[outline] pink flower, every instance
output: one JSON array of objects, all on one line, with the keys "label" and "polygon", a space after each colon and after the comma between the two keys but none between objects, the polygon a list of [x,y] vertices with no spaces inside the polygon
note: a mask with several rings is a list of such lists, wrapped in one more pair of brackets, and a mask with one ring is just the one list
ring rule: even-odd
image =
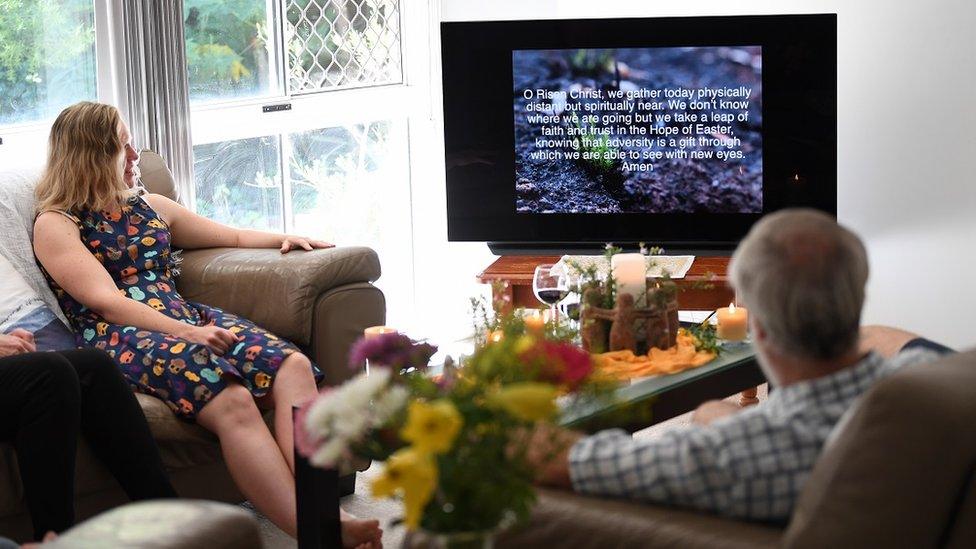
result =
[{"label": "pink flower", "polygon": [[349,362],[351,368],[358,369],[368,360],[373,363],[389,366],[394,372],[399,372],[410,368],[425,369],[431,357],[437,350],[436,346],[423,342],[414,341],[404,334],[394,333],[387,333],[368,338],[364,337],[355,342],[350,351]]},{"label": "pink flower", "polygon": [[593,372],[593,364],[589,353],[578,347],[569,343],[549,341],[542,341],[522,355],[523,360],[537,364],[540,370],[540,375],[543,380],[566,386],[571,390],[575,390]]},{"label": "pink flower", "polygon": [[311,400],[300,407],[295,412],[295,430],[294,432],[295,446],[301,455],[307,458],[314,454],[321,442],[319,438],[308,432],[306,425],[306,419],[309,409],[315,400]]}]

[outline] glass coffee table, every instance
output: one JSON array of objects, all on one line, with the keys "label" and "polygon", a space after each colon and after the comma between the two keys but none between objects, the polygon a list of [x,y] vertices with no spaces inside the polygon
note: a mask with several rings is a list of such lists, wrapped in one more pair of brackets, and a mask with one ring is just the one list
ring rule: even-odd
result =
[{"label": "glass coffee table", "polygon": [[569,399],[561,403],[563,413],[562,424],[567,427],[588,432],[609,428],[620,428],[634,432],[672,418],[692,410],[706,400],[725,398],[736,393],[765,383],[766,379],[759,366],[752,346],[747,343],[726,344],[721,354],[708,364],[673,374],[639,378],[626,382],[614,391],[608,400],[600,402],[575,402]]}]

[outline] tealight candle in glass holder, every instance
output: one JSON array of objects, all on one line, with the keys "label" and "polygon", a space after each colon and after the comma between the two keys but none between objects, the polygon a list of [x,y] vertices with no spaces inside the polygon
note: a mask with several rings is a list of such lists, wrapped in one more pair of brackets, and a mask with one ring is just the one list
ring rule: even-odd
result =
[{"label": "tealight candle in glass holder", "polygon": [[717,323],[717,337],[728,341],[741,341],[746,339],[748,328],[748,312],[746,308],[742,307],[736,307],[734,303],[730,303],[729,307],[721,308],[716,311]]}]

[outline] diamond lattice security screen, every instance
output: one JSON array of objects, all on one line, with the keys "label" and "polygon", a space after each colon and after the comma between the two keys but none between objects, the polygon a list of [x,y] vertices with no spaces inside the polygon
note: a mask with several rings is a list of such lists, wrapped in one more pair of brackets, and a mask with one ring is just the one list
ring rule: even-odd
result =
[{"label": "diamond lattice security screen", "polygon": [[400,46],[400,19],[399,0],[286,0],[286,35],[289,72],[288,77],[290,93],[297,94],[327,90],[401,83],[403,79]]}]

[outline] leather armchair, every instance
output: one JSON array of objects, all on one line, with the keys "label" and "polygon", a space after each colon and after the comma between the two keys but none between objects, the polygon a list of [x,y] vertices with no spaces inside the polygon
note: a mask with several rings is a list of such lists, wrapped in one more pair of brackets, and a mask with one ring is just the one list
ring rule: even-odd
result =
[{"label": "leather armchair", "polygon": [[[340,247],[327,250],[293,251],[283,256],[278,250],[234,249],[224,248],[184,251],[177,287],[185,298],[215,306],[245,317],[298,345],[325,373],[323,385],[337,385],[356,373],[347,364],[348,349],[365,327],[385,323],[385,297],[372,283],[381,275],[379,260],[374,250],[363,247]],[[161,400],[145,395],[136,394],[175,486],[182,497],[238,503],[243,500],[226,469],[216,437],[195,423],[178,420]],[[76,516],[78,521],[126,502],[126,496],[84,443],[80,443],[76,468]],[[0,532],[16,539],[29,539],[31,531],[12,451],[0,446]],[[161,157],[150,151],[143,151],[140,165],[143,183],[149,191],[177,199],[172,178]],[[348,492],[354,479],[348,472],[341,486]],[[364,461],[357,469],[363,470],[370,464]]]},{"label": "leather armchair", "polygon": [[791,548],[861,547],[976,547],[976,350],[940,359],[936,364],[921,364],[906,368],[878,382],[842,420],[809,477],[788,525],[750,523],[687,510],[543,490],[530,523],[502,535],[498,542],[501,547],[650,548],[786,547]]}]

